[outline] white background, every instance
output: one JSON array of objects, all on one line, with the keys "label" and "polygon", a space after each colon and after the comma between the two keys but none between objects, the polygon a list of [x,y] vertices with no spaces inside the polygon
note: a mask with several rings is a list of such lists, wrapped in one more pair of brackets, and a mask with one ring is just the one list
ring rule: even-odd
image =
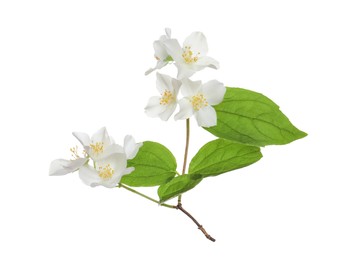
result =
[{"label": "white background", "polygon": [[[345,125],[345,111],[344,98],[346,62],[345,13],[344,1],[179,1],[49,1],[0,1],[0,112],[1,116],[0,259],[19,259],[281,259],[346,259],[346,216]],[[78,143],[71,135],[71,131],[83,131],[91,134],[104,125],[120,144],[126,134],[133,134],[138,141],[151,140],[163,143],[176,155],[181,170],[184,145],[184,122],[171,120],[167,123],[146,117],[143,109],[149,97],[156,94],[155,75],[144,77],[144,71],[154,65],[152,42],[163,34],[165,26],[172,28],[173,37],[182,40],[193,31],[202,30],[208,38],[210,55],[220,62],[221,68],[217,71],[207,69],[195,75],[193,79],[217,79],[229,86],[242,87],[263,93],[275,101],[297,127],[309,133],[308,137],[285,146],[270,146],[263,149],[264,158],[255,165],[213,178],[206,179],[192,191],[183,196],[184,206],[195,215],[217,241],[213,243],[204,238],[191,221],[180,212],[160,207],[124,190],[99,188],[93,189],[82,184],[76,174],[60,177],[48,177],[49,162],[57,158],[69,158],[69,148]],[[192,134],[190,157],[206,142],[214,138],[192,121]],[[161,71],[175,75],[175,67],[169,67]],[[155,189],[141,190],[156,197]]]}]

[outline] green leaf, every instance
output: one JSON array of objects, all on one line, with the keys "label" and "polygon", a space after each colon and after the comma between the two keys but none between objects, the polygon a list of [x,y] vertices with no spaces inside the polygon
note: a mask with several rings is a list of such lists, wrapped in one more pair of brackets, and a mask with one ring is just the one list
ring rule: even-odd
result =
[{"label": "green leaf", "polygon": [[193,188],[198,184],[200,183],[202,179],[202,175],[196,174],[191,175],[189,174],[184,174],[186,175],[181,175],[176,177],[169,182],[160,186],[158,190],[158,194],[160,199],[161,204],[162,203],[183,193]]},{"label": "green leaf", "polygon": [[251,146],[237,143],[224,139],[217,139],[206,144],[201,148],[193,158],[190,163],[189,168],[189,174],[199,174],[205,177],[216,176],[220,174],[244,167],[254,163],[261,159],[262,155],[259,147]]},{"label": "green leaf", "polygon": [[227,87],[224,99],[220,104],[214,107],[217,113],[217,126],[204,129],[216,136],[238,142],[257,146],[261,146],[277,144],[277,145],[286,144],[298,139],[305,137],[307,134],[296,128],[280,110],[278,105],[265,96],[259,93],[244,89]]},{"label": "green leaf", "polygon": [[128,175],[122,176],[121,183],[131,186],[138,187],[147,187],[160,185],[166,183],[172,179],[176,175],[176,171],[177,165],[175,158],[171,152],[164,146],[156,142],[146,141],[143,145],[139,150],[135,158],[128,161],[128,167],[135,167],[134,171]]}]

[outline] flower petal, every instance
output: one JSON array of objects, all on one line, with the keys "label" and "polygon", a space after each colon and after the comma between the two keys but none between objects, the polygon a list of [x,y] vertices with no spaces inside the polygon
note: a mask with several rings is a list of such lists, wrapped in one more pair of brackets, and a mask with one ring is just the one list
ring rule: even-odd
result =
[{"label": "flower petal", "polygon": [[85,146],[89,146],[91,141],[89,135],[85,133],[81,132],[72,132],[73,136],[77,138],[80,143],[85,147]]},{"label": "flower petal", "polygon": [[168,54],[172,57],[175,62],[182,63],[183,61],[183,56],[182,58],[183,51],[180,45],[176,39],[170,39],[163,42],[163,43],[166,47]]},{"label": "flower petal", "polygon": [[167,121],[174,112],[176,108],[177,104],[175,101],[174,103],[172,103],[168,105],[166,105],[166,109],[160,114],[159,115],[160,119],[164,121]]},{"label": "flower petal", "polygon": [[58,159],[53,161],[52,161],[50,165],[49,171],[49,175],[52,176],[57,176],[64,175],[70,172],[63,167],[63,164],[65,164],[67,160],[62,159]]},{"label": "flower petal", "polygon": [[176,98],[179,92],[179,90],[182,84],[183,83],[179,80],[172,78],[172,83],[173,91],[175,98]]},{"label": "flower petal", "polygon": [[226,90],[225,86],[220,82],[216,80],[211,80],[202,85],[202,91],[207,101],[210,105],[216,105],[222,102],[223,99],[225,94]]},{"label": "flower petal", "polygon": [[73,160],[69,160],[59,159],[52,161],[50,166],[49,173],[50,176],[59,176],[67,174],[73,172],[77,170],[86,163],[88,159],[86,158],[78,158],[80,159]]},{"label": "flower petal", "polygon": [[158,61],[155,67],[153,68],[148,69],[145,73],[145,77],[146,76],[148,75],[154,71],[162,68],[168,64],[168,62],[162,61]]},{"label": "flower petal", "polygon": [[136,143],[134,138],[130,135],[126,135],[124,139],[124,148],[127,159],[132,159],[137,155],[139,148],[144,144],[140,143]]},{"label": "flower petal", "polygon": [[188,98],[182,98],[178,103],[180,107],[180,111],[175,115],[174,119],[177,120],[185,119],[189,118],[193,115],[194,111],[191,103]]},{"label": "flower petal", "polygon": [[165,106],[160,104],[160,101],[161,97],[155,96],[150,98],[146,107],[145,106],[145,111],[148,116],[152,117],[156,117],[160,114],[165,110]]},{"label": "flower petal", "polygon": [[107,188],[115,188],[118,184],[120,181],[122,176],[117,176],[108,181],[103,181],[98,185],[101,185]]},{"label": "flower petal", "polygon": [[95,143],[100,142],[104,144],[106,146],[110,144],[111,142],[111,141],[106,128],[104,127],[103,127],[97,131],[92,137],[91,140]]},{"label": "flower petal", "polygon": [[105,147],[103,152],[101,155],[97,157],[97,161],[101,160],[105,158],[114,153],[125,153],[124,148],[117,144],[113,143],[112,144]]},{"label": "flower petal", "polygon": [[125,169],[123,173],[123,175],[126,175],[132,173],[135,169],[135,167],[129,167]]},{"label": "flower petal", "polygon": [[212,58],[208,56],[203,56],[205,57],[200,57],[197,61],[195,65],[198,67],[201,67],[197,70],[200,70],[206,67],[209,67],[215,69],[219,69],[220,65],[219,66],[219,62]]},{"label": "flower petal", "polygon": [[168,39],[172,38],[171,37],[171,29],[169,28],[165,28],[165,32]]},{"label": "flower petal", "polygon": [[70,159],[69,163],[64,165],[64,167],[72,172],[76,171],[77,170],[82,166],[88,161],[88,158],[77,158],[79,159],[71,160]]},{"label": "flower petal", "polygon": [[202,82],[200,81],[193,81],[189,79],[183,79],[182,82],[181,91],[184,97],[191,97],[195,95],[200,91]]},{"label": "flower petal", "polygon": [[99,176],[97,171],[89,165],[84,165],[86,166],[81,167],[79,171],[79,176],[82,181],[87,185],[93,187],[100,185],[100,184],[102,180]]},{"label": "flower petal", "polygon": [[196,71],[200,70],[200,67],[193,66],[184,62],[180,63],[176,62],[175,65],[176,66],[178,70],[177,79],[180,80],[191,77]]},{"label": "flower petal", "polygon": [[163,61],[169,56],[165,45],[164,45],[162,40],[157,40],[159,41],[154,41],[153,45],[155,53],[155,58],[161,61]]},{"label": "flower petal", "polygon": [[195,114],[198,125],[202,127],[208,127],[215,126],[217,123],[217,117],[216,112],[214,108],[210,106],[206,106],[197,111]]},{"label": "flower petal", "polygon": [[191,47],[191,51],[195,54],[199,53],[201,56],[205,56],[207,54],[208,50],[208,46],[206,38],[202,32],[193,32],[188,36],[184,42],[183,47],[187,46]]},{"label": "flower petal", "polygon": [[162,94],[167,90],[172,92],[173,90],[172,82],[172,78],[170,76],[163,74],[161,74],[157,72],[156,75],[157,76],[156,85],[157,88],[160,93],[161,94]]},{"label": "flower petal", "polygon": [[165,61],[158,61],[156,67],[154,68],[159,69],[160,69],[167,65],[169,63]]},{"label": "flower petal", "polygon": [[145,72],[145,76],[149,75],[151,73],[157,69],[155,66],[154,68],[150,68],[146,71]]}]

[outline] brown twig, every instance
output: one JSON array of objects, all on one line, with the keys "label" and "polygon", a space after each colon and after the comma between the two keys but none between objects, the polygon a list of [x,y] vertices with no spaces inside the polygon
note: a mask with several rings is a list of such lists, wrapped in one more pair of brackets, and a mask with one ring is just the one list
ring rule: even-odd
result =
[{"label": "brown twig", "polygon": [[207,239],[211,240],[213,242],[217,241],[207,233],[207,232],[199,222],[188,212],[183,208],[181,203],[177,203],[179,204],[176,206],[176,210],[177,209],[181,211],[191,219],[197,226],[200,231],[201,229],[201,232],[205,235]]}]

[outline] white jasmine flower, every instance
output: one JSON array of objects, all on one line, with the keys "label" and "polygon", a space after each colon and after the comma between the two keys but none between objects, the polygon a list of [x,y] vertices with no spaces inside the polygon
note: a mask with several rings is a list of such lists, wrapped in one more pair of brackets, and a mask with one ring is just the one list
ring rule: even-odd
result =
[{"label": "white jasmine flower", "polygon": [[155,55],[154,56],[157,61],[157,63],[155,67],[153,68],[151,68],[145,72],[145,75],[147,75],[154,71],[158,69],[160,69],[167,65],[171,60],[172,62],[171,58],[167,52],[164,42],[169,39],[171,39],[171,29],[167,28],[165,30],[166,35],[162,35],[159,39],[159,40],[154,41],[153,46],[155,51]]},{"label": "white jasmine flower", "polygon": [[[143,143],[136,143],[134,138],[128,134],[124,139],[124,148],[119,145],[115,145],[113,139],[108,134],[106,128],[102,128],[94,134],[91,139],[87,134],[76,132],[72,133],[83,145],[85,150],[83,152],[84,156],[82,159],[78,154],[78,148],[76,147],[69,149],[72,153],[73,159],[69,160],[59,159],[53,161],[50,166],[49,175],[59,176],[79,170],[79,175],[83,182],[90,186],[94,187],[100,185],[111,188],[117,185],[123,175],[131,173],[134,169],[134,167],[127,168],[127,160],[132,159],[136,156]],[[90,157],[93,161],[93,167],[88,164]]]},{"label": "white jasmine flower", "polygon": [[108,156],[113,153],[124,153],[124,149],[119,145],[115,144],[114,139],[109,136],[107,131],[105,127],[104,127],[100,129],[90,138],[86,133],[78,132],[73,132],[73,134],[80,142],[83,146],[87,154],[95,161],[100,160]]},{"label": "white jasmine flower", "polygon": [[145,111],[148,116],[154,117],[158,117],[165,121],[167,121],[172,114],[175,110],[177,105],[177,97],[181,83],[181,82],[167,75],[162,75],[164,74],[157,73],[157,79],[156,84],[157,88],[161,95],[162,96],[155,96],[150,98],[146,107],[145,106]]},{"label": "white jasmine flower", "polygon": [[181,91],[184,97],[178,103],[180,107],[180,111],[175,115],[175,120],[184,119],[190,118],[193,115],[195,115],[198,125],[204,127],[208,127],[215,126],[217,122],[217,117],[215,109],[211,106],[221,103],[225,94],[226,90],[225,86],[221,83],[215,80],[210,81],[204,84],[200,81],[192,81],[188,79],[184,79],[181,87]]},{"label": "white jasmine flower", "polygon": [[188,36],[184,42],[182,48],[176,39],[169,39],[163,42],[167,49],[168,54],[172,57],[178,70],[178,74],[177,78],[179,79],[187,78],[191,77],[194,73],[203,69],[206,67],[217,69],[219,68],[219,63],[211,57],[206,56],[208,51],[208,47],[206,38],[203,33],[199,32],[194,32],[189,36]]},{"label": "white jasmine flower", "polygon": [[130,173],[134,170],[134,167],[126,168],[127,162],[126,154],[114,153],[103,159],[98,161],[96,164],[96,168],[91,167],[90,165],[82,166],[79,171],[79,176],[82,181],[88,186],[95,187],[101,185],[108,188],[112,188],[117,186],[123,176]]}]

